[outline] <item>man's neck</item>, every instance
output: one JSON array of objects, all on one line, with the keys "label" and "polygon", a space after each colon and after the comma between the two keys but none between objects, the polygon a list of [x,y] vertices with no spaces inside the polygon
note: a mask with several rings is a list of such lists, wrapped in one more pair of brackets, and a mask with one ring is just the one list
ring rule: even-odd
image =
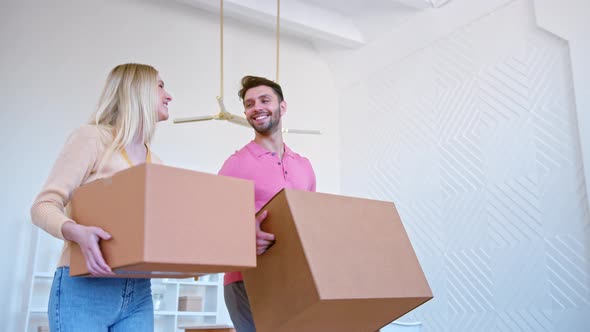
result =
[{"label": "man's neck", "polygon": [[270,135],[266,136],[262,135],[257,132],[255,136],[254,141],[259,145],[270,151],[278,154],[281,160],[284,153],[284,143],[282,133],[279,129],[278,131]]}]

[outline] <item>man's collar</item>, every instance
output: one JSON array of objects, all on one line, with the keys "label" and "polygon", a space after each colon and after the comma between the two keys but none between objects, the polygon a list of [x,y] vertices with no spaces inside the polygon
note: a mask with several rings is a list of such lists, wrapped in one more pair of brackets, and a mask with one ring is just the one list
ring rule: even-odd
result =
[{"label": "man's collar", "polygon": [[[246,145],[247,149],[254,155],[258,157],[259,157],[266,154],[272,154],[274,153],[270,151],[258,144],[253,140],[248,144]],[[284,150],[284,155],[293,158],[295,158],[295,154],[287,145],[283,143],[285,151]]]}]

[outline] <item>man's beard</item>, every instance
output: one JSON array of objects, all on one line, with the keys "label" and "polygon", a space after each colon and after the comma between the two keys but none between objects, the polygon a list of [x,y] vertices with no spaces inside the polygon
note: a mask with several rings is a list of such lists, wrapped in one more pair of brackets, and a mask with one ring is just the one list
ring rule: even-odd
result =
[{"label": "man's beard", "polygon": [[249,123],[255,131],[262,135],[268,135],[280,130],[279,126],[280,122],[280,107],[275,110],[275,111],[271,113],[269,121],[264,124],[258,125],[250,118],[247,119]]}]

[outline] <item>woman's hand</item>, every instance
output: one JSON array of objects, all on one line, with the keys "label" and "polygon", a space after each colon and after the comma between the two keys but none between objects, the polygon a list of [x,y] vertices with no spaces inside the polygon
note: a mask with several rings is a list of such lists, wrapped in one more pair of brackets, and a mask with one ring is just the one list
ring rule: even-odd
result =
[{"label": "woman's hand", "polygon": [[115,275],[105,261],[101,252],[99,245],[100,239],[109,240],[111,235],[99,227],[87,226],[80,225],[70,221],[62,225],[62,232],[66,240],[76,242],[79,246],[85,259],[87,268],[91,275],[99,277],[104,276],[111,276]]},{"label": "woman's hand", "polygon": [[257,249],[256,251],[257,255],[261,255],[273,245],[275,241],[275,237],[274,234],[268,233],[261,230],[261,224],[266,218],[269,213],[265,210],[259,214],[256,218],[256,245]]}]

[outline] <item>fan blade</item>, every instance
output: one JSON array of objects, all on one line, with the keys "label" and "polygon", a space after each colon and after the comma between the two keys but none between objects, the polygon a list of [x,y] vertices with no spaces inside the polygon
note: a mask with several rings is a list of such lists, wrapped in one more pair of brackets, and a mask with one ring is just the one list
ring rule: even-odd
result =
[{"label": "fan blade", "polygon": [[223,100],[223,98],[219,96],[217,96],[217,100],[220,108],[220,119],[228,120],[230,122],[238,124],[245,126],[250,127],[250,126],[246,118],[231,113],[226,110]]},{"label": "fan blade", "polygon": [[251,128],[251,127],[246,118],[238,116],[232,115],[228,118],[228,121],[236,124],[241,125],[246,127]]},{"label": "fan blade", "polygon": [[194,117],[189,117],[181,118],[177,118],[173,120],[173,123],[183,123],[200,121],[204,121],[211,120],[215,119],[215,116],[198,116]]},{"label": "fan blade", "polygon": [[292,129],[282,128],[282,132],[285,133],[304,134],[309,134],[320,135],[322,134],[321,131],[317,130],[313,130],[297,129]]}]

